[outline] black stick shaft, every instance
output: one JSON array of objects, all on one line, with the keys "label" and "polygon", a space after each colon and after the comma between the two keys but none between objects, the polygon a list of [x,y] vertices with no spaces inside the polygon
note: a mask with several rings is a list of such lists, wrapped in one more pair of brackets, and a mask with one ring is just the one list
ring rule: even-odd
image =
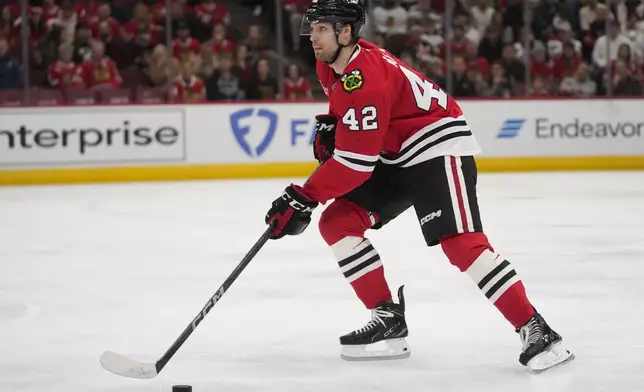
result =
[{"label": "black stick shaft", "polygon": [[216,293],[210,299],[201,311],[185,329],[179,337],[166,352],[156,363],[156,370],[158,375],[169,361],[194,331],[200,323],[225,293],[259,251],[270,238],[273,230],[273,225],[270,224],[258,241],[253,246],[234,270],[228,277]]}]

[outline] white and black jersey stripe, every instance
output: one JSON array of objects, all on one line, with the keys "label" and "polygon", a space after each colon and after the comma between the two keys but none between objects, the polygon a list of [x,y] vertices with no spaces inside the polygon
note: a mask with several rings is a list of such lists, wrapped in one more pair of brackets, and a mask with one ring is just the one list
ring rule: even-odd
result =
[{"label": "white and black jersey stripe", "polygon": [[[409,167],[436,157],[444,155],[473,155],[480,152],[480,148],[473,135],[463,115],[457,118],[447,117],[425,127],[406,140],[401,146],[400,150],[394,160],[384,156],[380,158],[383,163],[400,167]],[[458,140],[457,144],[452,143]]]},{"label": "white and black jersey stripe", "polygon": [[362,172],[372,172],[374,169],[379,159],[379,155],[372,156],[346,151],[336,149],[334,152],[334,159],[339,163],[351,169]]},{"label": "white and black jersey stripe", "polygon": [[519,276],[509,261],[498,255],[494,255],[490,250],[485,250],[479,257],[468,269],[467,272],[485,295],[492,303],[496,302],[507,289],[520,280]]},{"label": "white and black jersey stripe", "polygon": [[359,245],[352,249],[350,254],[342,258],[338,253],[338,264],[345,278],[351,283],[369,272],[373,271],[382,266],[382,263],[379,255],[370,242],[371,241],[364,239]]}]

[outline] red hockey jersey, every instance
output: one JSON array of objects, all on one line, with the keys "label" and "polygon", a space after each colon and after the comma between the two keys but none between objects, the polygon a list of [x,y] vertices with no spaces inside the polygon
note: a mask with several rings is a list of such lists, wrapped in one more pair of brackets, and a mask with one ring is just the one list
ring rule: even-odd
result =
[{"label": "red hockey jersey", "polygon": [[72,61],[68,62],[64,62],[60,60],[55,60],[50,66],[47,73],[49,82],[52,87],[63,89],[71,87],[83,87],[85,83],[84,83],[81,66],[76,64]]},{"label": "red hockey jersey", "polygon": [[334,156],[323,164],[310,178],[302,190],[308,196],[322,203],[345,194],[357,187],[369,178],[378,161],[399,167],[408,167],[443,155],[464,156],[479,154],[480,148],[467,123],[460,107],[451,96],[421,74],[413,70],[388,52],[365,40],[360,41],[342,75],[336,75],[328,65],[322,62],[317,63],[317,74],[330,102],[329,112],[339,119],[336,128],[336,140]]},{"label": "red hockey jersey", "polygon": [[201,102],[205,102],[206,98],[206,91],[204,82],[194,75],[187,81],[181,76],[176,77],[173,83],[173,88],[172,95],[176,102],[188,103]]},{"label": "red hockey jersey", "polygon": [[180,63],[184,62],[193,56],[198,56],[201,51],[201,45],[198,40],[191,37],[189,37],[185,42],[180,39],[176,39],[172,41],[172,51],[175,58],[179,59]]}]

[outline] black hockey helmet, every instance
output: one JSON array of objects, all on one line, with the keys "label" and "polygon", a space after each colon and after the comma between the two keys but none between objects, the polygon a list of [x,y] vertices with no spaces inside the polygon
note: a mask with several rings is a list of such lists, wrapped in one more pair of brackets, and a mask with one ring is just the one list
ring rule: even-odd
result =
[{"label": "black hockey helmet", "polygon": [[341,28],[345,25],[350,25],[352,29],[352,37],[354,40],[359,36],[359,32],[366,22],[366,15],[365,8],[361,0],[313,0],[311,5],[306,11],[302,21],[300,35],[311,35],[312,23],[319,22],[330,22],[332,25],[337,36],[340,32]]}]

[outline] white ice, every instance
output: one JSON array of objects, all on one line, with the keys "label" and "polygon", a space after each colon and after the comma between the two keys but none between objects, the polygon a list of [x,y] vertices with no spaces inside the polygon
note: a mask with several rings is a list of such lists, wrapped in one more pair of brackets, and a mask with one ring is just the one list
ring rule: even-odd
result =
[{"label": "white ice", "polygon": [[331,253],[319,235],[315,223],[302,235],[268,243],[156,380],[130,380],[104,371],[98,363],[102,351],[113,350],[140,360],[155,361],[197,313],[262,232],[265,210],[290,180],[192,182],[0,188],[0,392],[170,392],[172,384],[192,384],[195,392],[246,391],[277,392],[438,391],[546,392],[644,391],[644,172],[609,172],[605,173],[491,174],[480,175],[479,194],[484,226],[493,245],[515,264],[536,307],[563,337],[578,358],[569,364],[535,376],[518,364],[519,340],[513,329],[466,276],[450,265],[439,249],[425,247],[413,212],[408,212],[382,230],[367,234],[381,254],[392,290],[405,283],[412,355],[408,360],[361,363],[340,360],[337,336],[362,326],[369,316],[341,275]]}]

